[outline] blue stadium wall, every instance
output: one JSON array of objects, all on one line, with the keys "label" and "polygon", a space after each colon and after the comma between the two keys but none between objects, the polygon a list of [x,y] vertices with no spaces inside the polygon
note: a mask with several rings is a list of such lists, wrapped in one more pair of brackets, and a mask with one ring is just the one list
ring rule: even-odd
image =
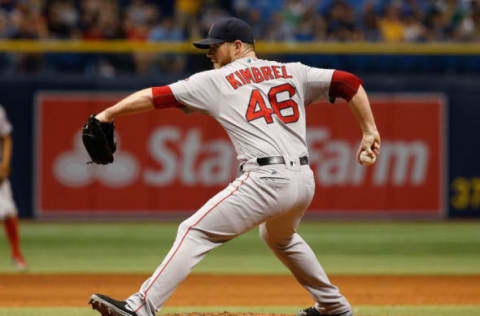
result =
[{"label": "blue stadium wall", "polygon": [[[356,71],[364,80],[367,92],[403,92],[444,93],[448,102],[448,182],[445,189],[448,194],[448,218],[480,217],[480,137],[479,133],[480,111],[480,76],[473,74],[433,74],[411,75],[407,73],[389,75],[378,73],[373,75]],[[0,103],[4,105],[14,126],[13,140],[14,144],[14,155],[11,179],[15,198],[22,218],[33,217],[33,185],[35,180],[33,175],[34,135],[34,96],[37,91],[98,91],[132,91],[150,86],[170,83],[180,78],[167,76],[145,77],[102,78],[96,77],[73,77],[53,75],[26,76],[19,75],[0,77]],[[64,115],[69,115],[67,110],[51,120],[60,119]],[[404,128],[408,128],[407,121]],[[342,69],[349,70],[347,66]]]}]

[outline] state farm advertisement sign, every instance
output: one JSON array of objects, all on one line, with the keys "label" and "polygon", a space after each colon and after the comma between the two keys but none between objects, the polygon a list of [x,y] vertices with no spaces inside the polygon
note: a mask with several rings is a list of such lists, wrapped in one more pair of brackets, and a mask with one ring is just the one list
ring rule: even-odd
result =
[{"label": "state farm advertisement sign", "polygon": [[[226,134],[218,123],[210,117],[199,114],[186,115],[178,109],[161,110],[133,116],[119,118],[115,121],[118,145],[114,163],[107,166],[88,165],[89,158],[83,146],[80,134],[82,126],[91,113],[95,113],[121,99],[127,94],[40,93],[37,97],[36,168],[36,214],[148,212],[152,213],[194,211],[238,175],[236,156]],[[367,168],[355,163],[355,155],[361,136],[360,130],[346,103],[338,102],[334,105],[323,103],[312,105],[307,109],[308,136],[311,166],[316,176],[316,194],[309,211],[314,212],[416,212],[441,214],[444,208],[445,150],[444,99],[437,95],[374,95],[370,97],[373,109],[382,138],[382,151],[375,166]]]}]

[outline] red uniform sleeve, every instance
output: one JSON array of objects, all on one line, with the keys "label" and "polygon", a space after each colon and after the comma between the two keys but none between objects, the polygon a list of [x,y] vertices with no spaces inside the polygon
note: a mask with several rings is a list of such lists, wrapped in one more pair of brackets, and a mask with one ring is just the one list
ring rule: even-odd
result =
[{"label": "red uniform sleeve", "polygon": [[180,107],[184,105],[182,104],[176,100],[169,86],[161,86],[159,87],[152,87],[153,105],[154,103],[155,108],[159,109],[171,107]]},{"label": "red uniform sleeve", "polygon": [[348,72],[343,71],[335,70],[332,76],[331,82],[329,90],[329,96],[334,98],[339,97],[343,98],[349,102],[357,92],[360,85],[363,84],[363,81],[354,75]]}]

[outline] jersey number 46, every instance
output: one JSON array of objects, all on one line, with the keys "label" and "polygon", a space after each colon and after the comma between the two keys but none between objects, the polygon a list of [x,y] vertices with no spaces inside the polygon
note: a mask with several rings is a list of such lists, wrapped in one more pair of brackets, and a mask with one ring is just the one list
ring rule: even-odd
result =
[{"label": "jersey number 46", "polygon": [[[261,118],[264,118],[267,124],[273,123],[272,114],[275,114],[283,123],[292,123],[298,121],[299,115],[298,104],[293,100],[291,98],[296,92],[294,87],[291,84],[287,83],[278,86],[272,87],[268,93],[268,100],[271,107],[267,107],[264,99],[261,94],[260,90],[256,89],[252,91],[250,98],[246,115],[247,122]],[[283,101],[277,102],[277,94],[284,92],[288,92],[289,98]],[[282,115],[282,109],[285,113],[288,108],[292,109],[288,111],[290,115]]]}]

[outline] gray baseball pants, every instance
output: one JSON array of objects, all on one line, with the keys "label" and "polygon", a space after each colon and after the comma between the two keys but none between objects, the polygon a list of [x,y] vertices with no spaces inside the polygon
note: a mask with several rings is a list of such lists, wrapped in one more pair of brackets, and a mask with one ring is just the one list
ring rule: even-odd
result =
[{"label": "gray baseball pants", "polygon": [[259,225],[260,235],[275,254],[290,270],[302,286],[310,293],[320,309],[326,314],[338,314],[351,310],[347,300],[329,280],[312,250],[296,231],[303,215],[313,198],[315,185],[313,173],[308,165],[301,166],[297,161],[292,164],[259,166],[254,159],[245,163],[242,167],[243,173],[223,190],[219,192],[190,217],[180,224],[175,242],[169,252],[150,278],[143,283],[139,291],[127,299],[128,306],[140,316],[154,316],[178,286],[209,251],[242,234]]}]

